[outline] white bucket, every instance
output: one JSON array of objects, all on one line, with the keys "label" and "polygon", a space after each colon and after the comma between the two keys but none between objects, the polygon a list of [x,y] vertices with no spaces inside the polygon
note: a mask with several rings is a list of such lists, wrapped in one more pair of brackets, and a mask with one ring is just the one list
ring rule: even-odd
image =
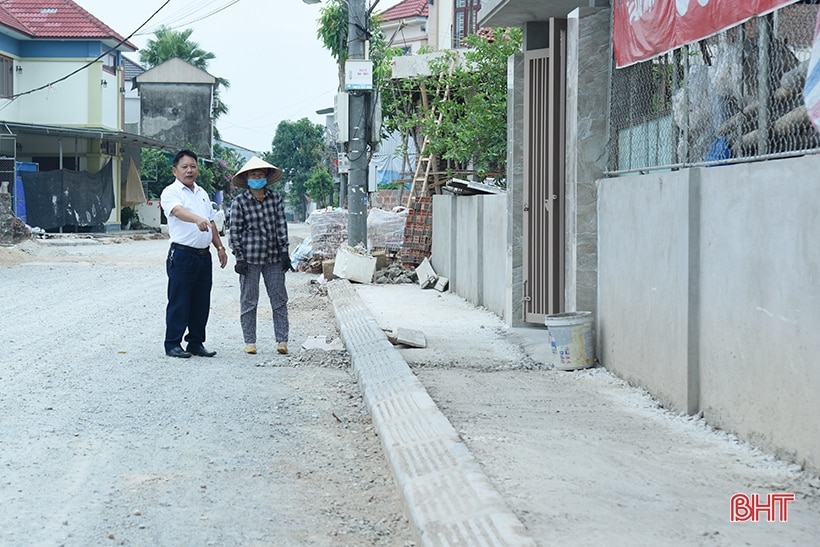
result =
[{"label": "white bucket", "polygon": [[555,357],[555,367],[560,370],[576,370],[590,367],[595,364],[595,356],[592,325],[592,312],[580,311],[549,315],[545,318],[545,324],[548,328],[552,352]]}]

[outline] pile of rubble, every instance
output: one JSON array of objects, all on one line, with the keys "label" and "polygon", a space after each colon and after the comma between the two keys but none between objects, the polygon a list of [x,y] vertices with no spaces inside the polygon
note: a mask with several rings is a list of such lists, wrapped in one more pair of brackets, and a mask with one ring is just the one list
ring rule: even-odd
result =
[{"label": "pile of rubble", "polygon": [[395,284],[416,283],[418,279],[415,269],[406,268],[399,262],[394,263],[381,269],[377,269],[374,275],[373,283],[380,284]]},{"label": "pile of rubble", "polygon": [[[328,281],[341,277],[358,283],[397,284],[422,283],[416,266],[401,259],[404,244],[407,238],[408,208],[397,207],[392,212],[374,208],[369,211],[367,221],[367,247],[361,244],[354,247],[347,246],[348,216],[347,210],[324,210],[314,211],[307,220],[311,227],[311,235],[299,244],[292,253],[292,264],[296,270],[322,275],[323,280]],[[442,291],[446,288],[446,279],[435,275],[426,258],[421,261],[426,267],[423,288],[435,288]]]}]

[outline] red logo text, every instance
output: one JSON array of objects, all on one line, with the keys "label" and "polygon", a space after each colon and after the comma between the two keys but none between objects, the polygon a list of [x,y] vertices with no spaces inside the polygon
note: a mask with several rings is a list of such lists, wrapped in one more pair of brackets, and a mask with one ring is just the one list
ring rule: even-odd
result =
[{"label": "red logo text", "polygon": [[743,522],[747,521],[758,522],[762,520],[769,522],[788,522],[788,503],[795,500],[795,493],[771,493],[762,498],[757,494],[747,494],[739,493],[732,496],[730,503],[730,522]]}]

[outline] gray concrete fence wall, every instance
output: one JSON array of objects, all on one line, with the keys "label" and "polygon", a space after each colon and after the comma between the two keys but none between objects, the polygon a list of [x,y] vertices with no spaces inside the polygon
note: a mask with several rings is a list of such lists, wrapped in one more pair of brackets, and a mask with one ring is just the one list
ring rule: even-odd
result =
[{"label": "gray concrete fence wall", "polygon": [[483,307],[504,318],[507,284],[506,278],[507,244],[507,207],[505,195],[486,195],[466,196],[443,194],[433,196],[433,235],[431,263],[437,274],[449,278],[449,289],[474,305]]},{"label": "gray concrete fence wall", "polygon": [[597,331],[597,354],[604,365],[632,383],[643,386],[671,410],[690,413],[702,411],[707,422],[812,471],[820,471],[820,362],[820,248],[816,238],[820,231],[820,187],[817,183],[820,155],[799,158],[599,180],[599,277]]}]

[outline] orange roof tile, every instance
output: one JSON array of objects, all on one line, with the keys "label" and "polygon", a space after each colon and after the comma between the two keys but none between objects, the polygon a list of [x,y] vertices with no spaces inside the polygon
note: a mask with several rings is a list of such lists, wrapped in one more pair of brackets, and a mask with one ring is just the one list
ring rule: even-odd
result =
[{"label": "orange roof tile", "polygon": [[416,17],[428,17],[428,0],[405,0],[380,13],[378,16],[381,22],[395,21],[407,18]]},{"label": "orange roof tile", "polygon": [[[0,24],[14,29],[34,38],[89,39],[121,41],[125,38],[71,0],[0,0]],[[126,45],[136,50],[134,45],[126,42]]]}]

